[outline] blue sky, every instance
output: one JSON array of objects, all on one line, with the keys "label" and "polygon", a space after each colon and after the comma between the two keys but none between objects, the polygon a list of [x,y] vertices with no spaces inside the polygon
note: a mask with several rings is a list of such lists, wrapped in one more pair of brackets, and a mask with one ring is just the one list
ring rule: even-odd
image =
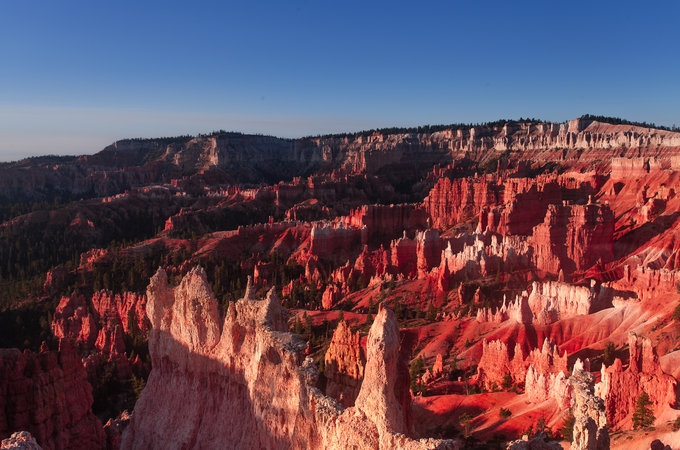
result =
[{"label": "blue sky", "polygon": [[505,118],[533,117],[553,121],[566,121],[586,113],[608,115],[664,125],[680,125],[680,2],[673,0],[650,2],[615,1],[565,2],[511,1],[333,2],[321,0],[276,2],[38,1],[0,1],[0,162],[40,154],[93,154],[117,139],[205,133],[220,129],[293,137],[392,126],[482,122]]}]

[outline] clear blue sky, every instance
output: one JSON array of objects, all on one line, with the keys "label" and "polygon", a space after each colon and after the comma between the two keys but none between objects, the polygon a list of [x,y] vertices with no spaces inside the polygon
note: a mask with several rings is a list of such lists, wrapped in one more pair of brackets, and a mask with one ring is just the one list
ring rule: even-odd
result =
[{"label": "clear blue sky", "polygon": [[666,125],[680,124],[680,2],[674,1],[440,1],[402,2],[294,0],[276,2],[122,1],[0,1],[0,162],[33,154],[91,154],[118,139],[204,133],[221,129],[292,137],[393,126],[489,121],[504,118],[532,117],[563,122],[589,112]]}]

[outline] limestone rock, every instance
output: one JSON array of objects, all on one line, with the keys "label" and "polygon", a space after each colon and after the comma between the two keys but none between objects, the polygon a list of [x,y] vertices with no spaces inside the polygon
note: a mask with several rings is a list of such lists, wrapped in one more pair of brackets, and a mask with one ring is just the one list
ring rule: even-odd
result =
[{"label": "limestone rock", "polygon": [[561,270],[564,276],[570,275],[577,271],[583,272],[599,262],[606,263],[614,259],[613,246],[614,216],[610,208],[606,205],[591,204],[583,205],[561,205],[551,204],[548,208],[543,222],[535,227],[532,236],[532,244],[535,249],[533,259],[534,264],[537,269],[557,275]]},{"label": "limestone rock", "polygon": [[376,424],[379,430],[405,434],[412,433],[410,419],[410,396],[406,402],[404,397],[409,395],[409,384],[404,382],[404,378],[402,373],[404,362],[400,360],[400,337],[398,323],[392,311],[381,303],[368,336],[366,347],[367,359],[362,386],[355,403],[357,409],[362,410],[372,422]]},{"label": "limestone rock", "polygon": [[[96,361],[95,366],[103,361],[115,362],[119,377],[130,377],[132,361],[128,361],[126,354],[130,349],[126,348],[124,336],[137,334],[136,338],[145,337],[150,327],[146,314],[146,296],[128,292],[119,295],[107,290],[94,293],[90,299],[76,293],[68,297],[62,297],[55,311],[52,323],[52,329],[56,338],[72,340],[83,357],[94,354],[103,355],[104,359],[98,358],[90,359]],[[91,367],[92,372],[96,371],[96,367]]]},{"label": "limestone rock", "polygon": [[567,374],[567,352],[560,356],[557,346],[546,338],[541,348],[532,350],[525,359],[521,346],[518,342],[514,348],[514,352],[511,354],[507,344],[499,340],[488,342],[483,340],[482,353],[478,366],[477,381],[488,390],[500,388],[509,376],[513,383],[520,385],[525,383],[525,389],[531,401],[538,402],[546,400],[550,397],[550,389],[555,388],[554,392],[563,404],[568,398],[568,390],[564,382],[564,374],[560,378],[559,373]]}]

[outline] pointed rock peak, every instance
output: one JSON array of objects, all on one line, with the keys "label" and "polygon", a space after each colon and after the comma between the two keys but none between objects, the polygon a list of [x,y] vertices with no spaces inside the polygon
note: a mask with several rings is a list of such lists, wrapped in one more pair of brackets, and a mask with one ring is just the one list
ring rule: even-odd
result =
[{"label": "pointed rock peak", "polygon": [[336,333],[337,334],[342,335],[346,334],[348,329],[349,329],[347,322],[343,319],[341,319],[338,323],[338,324],[334,333],[334,337]]},{"label": "pointed rock peak", "polygon": [[552,346],[552,342],[546,337],[545,336],[544,341],[542,347],[542,352],[543,354],[547,354],[551,353]]},{"label": "pointed rock peak", "polygon": [[190,270],[184,277],[180,283],[178,290],[184,296],[192,296],[196,298],[206,299],[206,301],[210,300],[216,302],[216,300],[205,271],[201,266],[197,265]]},{"label": "pointed rock peak", "polygon": [[195,265],[187,274],[187,276],[197,276],[205,278],[206,277],[205,270],[199,265]]},{"label": "pointed rock peak", "polygon": [[[177,288],[169,290],[168,295],[159,305],[171,309],[172,320],[163,326],[169,327],[170,332],[174,339],[186,345],[190,350],[201,353],[215,346],[219,340],[221,332],[220,315],[218,305],[206,276],[204,269],[197,265],[189,271]],[[160,323],[158,314],[154,314],[153,324]],[[148,305],[159,301],[150,296]]]},{"label": "pointed rock peak", "polygon": [[574,374],[578,371],[582,371],[584,368],[584,366],[582,360],[579,358],[578,357],[574,364],[572,372],[572,374]]},{"label": "pointed rock peak", "polygon": [[225,315],[227,320],[231,322],[234,322],[237,318],[237,314],[236,307],[234,302],[229,302],[227,308],[226,314]]},{"label": "pointed rock peak", "polygon": [[151,277],[150,282],[150,287],[158,287],[167,286],[168,282],[167,274],[163,268],[159,267],[156,273]]},{"label": "pointed rock peak", "polygon": [[247,283],[243,299],[246,300],[256,300],[254,290],[252,286],[252,276],[248,275],[247,279]]},{"label": "pointed rock peak", "polygon": [[366,363],[363,382],[355,406],[362,411],[381,429],[399,433],[405,433],[409,431],[410,403],[403,405],[398,393],[402,392],[402,387],[399,383],[406,383],[406,390],[409,382],[408,375],[402,376],[399,365],[400,337],[398,322],[392,310],[381,303],[369,333],[366,348]]},{"label": "pointed rock peak", "polygon": [[283,307],[274,287],[272,287],[268,292],[264,300],[264,303],[262,307],[262,312],[261,323],[266,326],[275,331],[288,331],[288,322],[289,314],[287,309]]}]

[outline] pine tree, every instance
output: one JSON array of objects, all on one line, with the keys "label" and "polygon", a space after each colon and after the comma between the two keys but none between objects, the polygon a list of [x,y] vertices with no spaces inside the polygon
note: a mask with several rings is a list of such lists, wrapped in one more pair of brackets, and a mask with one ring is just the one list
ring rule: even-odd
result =
[{"label": "pine tree", "polygon": [[648,394],[644,391],[642,391],[637,400],[632,419],[634,429],[646,428],[651,426],[655,420],[653,413],[653,411],[650,406],[652,403]]},{"label": "pine tree", "polygon": [[575,418],[571,409],[569,409],[563,420],[561,431],[563,438],[567,441],[572,441],[574,424],[575,424]]}]

